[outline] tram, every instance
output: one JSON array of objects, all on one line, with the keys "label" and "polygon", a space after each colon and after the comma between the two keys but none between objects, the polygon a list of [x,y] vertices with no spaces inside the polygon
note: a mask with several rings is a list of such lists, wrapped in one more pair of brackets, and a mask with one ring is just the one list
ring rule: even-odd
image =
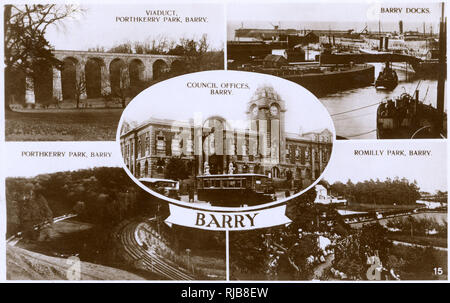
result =
[{"label": "tram", "polygon": [[276,200],[275,194],[275,190],[272,179],[266,175],[249,173],[245,173],[243,174],[222,174],[197,176],[197,190],[198,200],[208,202],[214,206],[218,206],[235,207],[256,205],[269,202]]}]

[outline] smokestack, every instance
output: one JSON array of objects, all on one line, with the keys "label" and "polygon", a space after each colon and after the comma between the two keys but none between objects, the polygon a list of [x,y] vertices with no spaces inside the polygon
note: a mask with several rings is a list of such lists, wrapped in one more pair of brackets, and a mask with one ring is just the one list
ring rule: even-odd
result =
[{"label": "smokestack", "polygon": [[399,22],[399,33],[402,34],[403,34],[403,22],[401,19]]},{"label": "smokestack", "polygon": [[383,50],[383,42],[384,38],[382,37],[379,38],[380,43],[379,48],[381,50]]},{"label": "smokestack", "polygon": [[388,50],[389,38],[387,37],[385,37],[385,49]]}]

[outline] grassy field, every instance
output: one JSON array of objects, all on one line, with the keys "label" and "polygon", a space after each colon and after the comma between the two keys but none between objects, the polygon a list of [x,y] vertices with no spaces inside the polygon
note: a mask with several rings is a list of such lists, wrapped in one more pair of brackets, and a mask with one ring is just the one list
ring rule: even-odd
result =
[{"label": "grassy field", "polygon": [[103,110],[91,109],[92,110],[79,111],[75,110],[71,111],[53,112],[22,113],[18,112],[5,112],[5,137],[6,141],[114,141],[122,109],[107,109]]}]

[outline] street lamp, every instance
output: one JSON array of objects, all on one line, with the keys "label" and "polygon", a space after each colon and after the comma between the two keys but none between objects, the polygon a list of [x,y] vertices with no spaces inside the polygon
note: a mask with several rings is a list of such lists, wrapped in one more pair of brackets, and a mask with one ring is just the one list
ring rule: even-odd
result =
[{"label": "street lamp", "polygon": [[186,250],[187,256],[187,265],[189,266],[187,266],[189,270],[190,264],[190,255],[191,249],[187,248]]},{"label": "street lamp", "polygon": [[410,227],[411,238],[413,238],[413,219],[411,215],[409,215]]}]

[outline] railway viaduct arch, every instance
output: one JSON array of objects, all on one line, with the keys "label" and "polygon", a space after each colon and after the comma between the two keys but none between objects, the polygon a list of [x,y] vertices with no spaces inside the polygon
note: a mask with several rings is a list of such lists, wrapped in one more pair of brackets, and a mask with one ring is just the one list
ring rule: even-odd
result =
[{"label": "railway viaduct arch", "polygon": [[[54,50],[53,53],[57,59],[64,63],[61,70],[54,67],[49,69],[47,73],[38,79],[26,78],[27,82],[25,96],[25,103],[36,103],[38,95],[42,98],[52,98],[59,101],[66,99],[73,99],[76,86],[79,83],[80,77],[85,77],[86,88],[80,97],[81,99],[92,98],[96,98],[106,94],[114,93],[115,89],[128,85],[136,84],[140,81],[144,81],[157,80],[165,71],[177,71],[183,68],[184,62],[183,56],[144,54],[133,54],[64,50]],[[46,86],[41,83],[46,81]]]}]

